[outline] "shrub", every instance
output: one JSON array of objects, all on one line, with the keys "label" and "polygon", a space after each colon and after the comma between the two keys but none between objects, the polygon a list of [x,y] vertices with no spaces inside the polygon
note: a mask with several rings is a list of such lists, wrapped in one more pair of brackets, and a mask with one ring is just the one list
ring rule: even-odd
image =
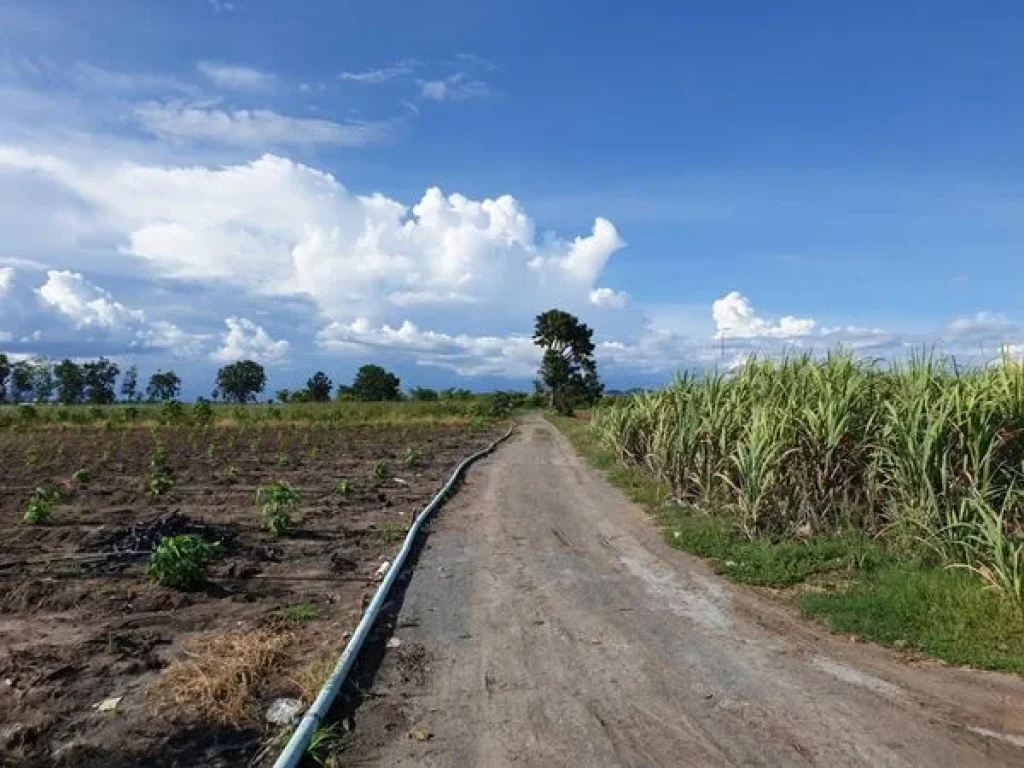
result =
[{"label": "shrub", "polygon": [[163,538],[152,553],[147,570],[147,576],[159,585],[190,592],[201,587],[206,583],[206,567],[220,551],[219,544],[207,542],[202,537],[192,534],[182,534]]}]

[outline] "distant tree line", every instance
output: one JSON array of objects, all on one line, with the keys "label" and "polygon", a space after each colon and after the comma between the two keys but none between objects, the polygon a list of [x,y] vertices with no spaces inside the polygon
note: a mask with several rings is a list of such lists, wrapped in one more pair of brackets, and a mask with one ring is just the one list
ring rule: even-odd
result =
[{"label": "distant tree line", "polygon": [[[145,400],[152,403],[176,401],[180,397],[181,379],[174,371],[159,370],[150,376],[144,392],[140,390],[137,366],[126,368],[118,391],[117,380],[121,372],[118,364],[104,357],[83,362],[66,359],[56,363],[40,356],[11,363],[6,355],[0,353],[0,403],[47,403],[104,405],[119,401],[135,403]],[[602,397],[603,386],[599,379],[594,354],[593,331],[574,316],[561,310],[553,309],[538,315],[535,322],[534,342],[543,352],[534,397],[547,399],[548,405],[563,414],[571,414],[576,405],[590,406]],[[469,399],[473,394],[464,389],[435,390],[416,386],[404,395],[399,377],[378,365],[367,364],[359,368],[350,384],[336,387],[325,372],[317,371],[308,379],[305,388],[297,390],[280,389],[274,394],[280,403],[329,402],[333,389],[339,401],[395,401],[405,399],[420,401]],[[251,360],[241,360],[219,368],[212,399],[241,404],[256,401],[265,389],[267,377],[263,365]]]},{"label": "distant tree line", "polygon": [[[58,403],[63,405],[129,403],[163,403],[175,401],[180,397],[182,380],[174,371],[159,370],[151,375],[143,388],[136,365],[129,366],[122,375],[119,364],[104,357],[83,362],[65,359],[56,363],[40,356],[12,363],[6,355],[0,353],[0,403]],[[417,401],[464,400],[474,397],[470,390],[453,388],[438,390],[416,387],[403,394],[399,377],[378,365],[364,365],[358,369],[351,384],[335,387],[330,377],[323,371],[317,371],[308,380],[305,388],[296,390],[282,389],[275,393],[276,401],[283,403],[326,402],[333,396],[340,401],[394,401],[406,399]],[[242,360],[219,368],[212,399],[241,404],[256,401],[266,387],[266,374],[263,366],[253,360]]]}]

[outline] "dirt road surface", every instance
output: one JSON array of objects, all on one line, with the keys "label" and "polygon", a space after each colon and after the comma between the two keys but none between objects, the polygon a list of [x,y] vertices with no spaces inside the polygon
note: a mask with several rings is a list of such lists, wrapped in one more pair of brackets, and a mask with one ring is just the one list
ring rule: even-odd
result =
[{"label": "dirt road surface", "polygon": [[471,470],[465,486],[437,519],[409,583],[391,641],[365,702],[356,712],[345,764],[423,766],[1024,766],[1024,681],[1013,676],[949,668],[933,662],[905,660],[893,652],[831,633],[799,616],[792,606],[769,595],[727,584],[697,560],[669,548],[645,514],[578,458],[564,437],[544,420],[530,416],[513,439]]}]

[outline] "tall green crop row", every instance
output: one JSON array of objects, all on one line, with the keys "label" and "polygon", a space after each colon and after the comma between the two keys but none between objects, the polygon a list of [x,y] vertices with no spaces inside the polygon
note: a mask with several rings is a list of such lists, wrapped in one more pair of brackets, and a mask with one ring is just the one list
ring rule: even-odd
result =
[{"label": "tall green crop row", "polygon": [[1020,544],[1024,527],[1024,378],[1024,368],[1010,361],[984,369],[959,370],[950,358],[922,354],[888,367],[837,352],[824,359],[802,356],[781,360],[753,360],[731,375],[681,376],[662,391],[643,393],[595,411],[590,429],[624,461],[640,465],[671,486],[680,501],[728,518],[749,537],[829,535],[855,530],[884,537],[899,547],[929,546],[950,562],[967,566],[1007,592],[1019,591],[1024,575]]}]

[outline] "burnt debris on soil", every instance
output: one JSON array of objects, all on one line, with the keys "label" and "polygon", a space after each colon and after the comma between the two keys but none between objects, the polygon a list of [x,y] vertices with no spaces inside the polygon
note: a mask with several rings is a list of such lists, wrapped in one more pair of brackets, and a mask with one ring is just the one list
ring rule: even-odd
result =
[{"label": "burnt debris on soil", "polygon": [[88,546],[89,552],[109,552],[112,556],[131,557],[150,554],[164,537],[186,534],[197,535],[210,542],[218,542],[227,552],[237,548],[237,535],[227,526],[210,524],[200,519],[179,512],[171,511],[148,520],[132,524],[127,530],[122,530],[106,536]]}]

